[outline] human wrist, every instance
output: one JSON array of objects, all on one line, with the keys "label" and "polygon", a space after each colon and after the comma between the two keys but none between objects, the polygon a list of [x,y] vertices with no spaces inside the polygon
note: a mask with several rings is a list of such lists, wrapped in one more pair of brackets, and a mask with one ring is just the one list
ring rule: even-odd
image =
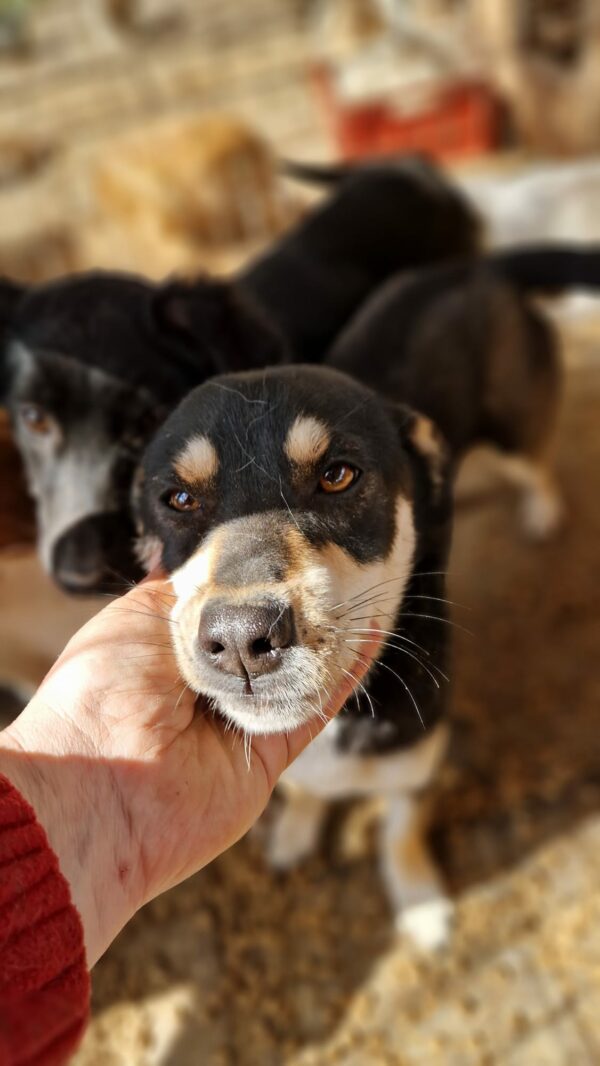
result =
[{"label": "human wrist", "polygon": [[131,842],[113,771],[108,761],[96,757],[66,723],[55,721],[34,699],[23,714],[0,734],[0,771],[31,805],[59,862],[60,869],[69,885],[72,900],[81,917],[88,965],[93,965],[143,901],[136,896],[131,860]]}]

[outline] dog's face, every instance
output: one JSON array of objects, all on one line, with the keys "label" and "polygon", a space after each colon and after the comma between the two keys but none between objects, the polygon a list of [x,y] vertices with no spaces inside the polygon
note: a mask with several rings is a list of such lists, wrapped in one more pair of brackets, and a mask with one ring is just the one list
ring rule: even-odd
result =
[{"label": "dog's face", "polygon": [[74,594],[118,590],[124,582],[136,580],[143,574],[135,554],[130,499],[131,489],[142,451],[155,430],[184,393],[211,373],[254,357],[266,359],[263,326],[245,308],[238,305],[229,287],[207,281],[188,286],[178,282],[161,288],[127,276],[97,274],[63,280],[28,290],[4,282],[0,287],[0,331],[5,335],[0,364],[0,391],[10,413],[15,438],[22,455],[30,491],[36,503],[39,549],[43,564],[61,587]]},{"label": "dog's face", "polygon": [[16,342],[9,353],[12,375],[9,406],[14,435],[22,457],[29,490],[36,504],[39,552],[44,567],[66,591],[74,593],[109,590],[116,591],[122,582],[142,576],[134,551],[134,529],[129,506],[131,484],[146,442],[166,414],[150,392],[128,388],[109,374],[54,353],[33,352]]},{"label": "dog's face", "polygon": [[331,692],[350,672],[358,648],[347,640],[350,623],[362,614],[368,634],[372,591],[388,581],[392,618],[400,604],[424,537],[425,497],[435,496],[444,473],[442,456],[429,424],[406,409],[388,407],[374,393],[336,371],[312,367],[292,367],[217,378],[192,392],[169,418],[145,453],[139,495],[140,544],[149,567],[160,562],[171,576],[175,599],[172,614],[173,641],[182,673],[190,687],[212,698],[225,716],[248,732],[287,731],[321,710]]}]

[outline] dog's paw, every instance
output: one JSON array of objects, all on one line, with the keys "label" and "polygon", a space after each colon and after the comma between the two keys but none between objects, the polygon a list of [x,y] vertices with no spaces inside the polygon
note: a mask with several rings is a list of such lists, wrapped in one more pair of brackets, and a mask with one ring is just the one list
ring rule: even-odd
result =
[{"label": "dog's paw", "polygon": [[531,491],[524,497],[521,507],[521,521],[524,532],[530,539],[542,541],[551,537],[561,528],[564,517],[564,509],[562,501],[558,493],[553,491]]},{"label": "dog's paw", "polygon": [[410,906],[399,913],[396,919],[396,928],[404,936],[408,937],[416,947],[423,951],[431,952],[438,951],[447,946],[451,935],[454,916],[454,903],[445,896]]}]

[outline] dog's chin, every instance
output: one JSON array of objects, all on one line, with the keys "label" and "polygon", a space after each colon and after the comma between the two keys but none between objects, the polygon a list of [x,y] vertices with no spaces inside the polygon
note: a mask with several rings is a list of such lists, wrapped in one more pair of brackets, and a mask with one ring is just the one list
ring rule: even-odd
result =
[{"label": "dog's chin", "polygon": [[249,735],[288,734],[318,715],[319,701],[315,696],[315,701],[307,700],[292,708],[276,701],[262,700],[249,696],[232,700],[229,696],[223,699],[213,697],[212,702],[221,715],[231,724]]},{"label": "dog's chin", "polygon": [[248,734],[257,735],[288,733],[319,715],[327,701],[327,694],[303,685],[302,691],[281,691],[272,693],[264,692],[249,695],[227,691],[216,683],[213,678],[201,676],[186,665],[182,672],[190,688],[209,700],[210,704],[230,723]]}]

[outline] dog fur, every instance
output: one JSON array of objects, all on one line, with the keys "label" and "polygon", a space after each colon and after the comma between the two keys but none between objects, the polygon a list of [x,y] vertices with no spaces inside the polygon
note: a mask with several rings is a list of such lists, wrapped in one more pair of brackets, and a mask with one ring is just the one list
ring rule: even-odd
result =
[{"label": "dog fur", "polygon": [[[189,686],[205,695],[233,726],[248,734],[288,730],[321,714],[331,691],[346,677],[354,679],[353,666],[376,630],[381,642],[378,661],[337,720],[328,726],[283,778],[287,799],[268,848],[273,865],[288,867],[313,847],[328,799],[381,793],[389,805],[382,836],[382,866],[398,924],[432,947],[444,938],[450,910],[418,834],[420,790],[426,787],[443,754],[448,646],[443,578],[450,538],[451,490],[445,447],[431,423],[402,405],[384,401],[370,389],[329,368],[293,366],[215,378],[190,393],[157,434],[145,454],[137,504],[141,534],[154,559],[170,574],[173,589],[172,636],[181,671]],[[358,472],[355,480],[342,491],[322,490],[322,481],[341,467]]]},{"label": "dog fur", "polygon": [[[6,281],[0,288],[0,333],[4,339],[0,365],[0,397],[9,409],[37,508],[41,556],[48,571],[63,588],[73,592],[114,591],[140,573],[133,551],[129,494],[143,447],[172,406],[192,387],[215,373],[279,363],[289,358],[319,360],[362,299],[392,272],[428,261],[473,252],[479,227],[467,203],[426,162],[409,160],[330,172],[316,168],[296,168],[308,177],[333,185],[333,193],[267,255],[243,272],[234,285],[201,279],[158,286],[139,278],[111,273],[90,273],[31,288]],[[35,410],[45,414],[45,434],[31,432]]]},{"label": "dog fur", "polygon": [[327,363],[366,382],[377,381],[377,387],[429,416],[447,440],[454,464],[475,444],[493,445],[503,458],[503,473],[520,489],[523,521],[527,531],[536,537],[550,534],[560,521],[563,507],[548,465],[561,388],[561,370],[556,335],[550,323],[528,297],[530,293],[554,294],[573,288],[597,292],[600,287],[600,252],[596,247],[550,245],[495,254],[473,263],[434,268],[411,277],[402,274],[388,282],[362,307],[327,355]]}]

